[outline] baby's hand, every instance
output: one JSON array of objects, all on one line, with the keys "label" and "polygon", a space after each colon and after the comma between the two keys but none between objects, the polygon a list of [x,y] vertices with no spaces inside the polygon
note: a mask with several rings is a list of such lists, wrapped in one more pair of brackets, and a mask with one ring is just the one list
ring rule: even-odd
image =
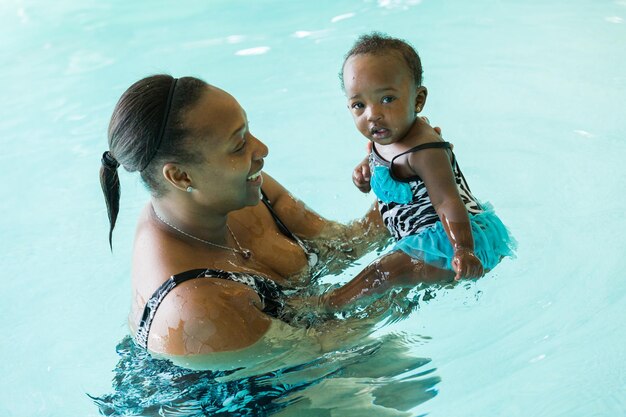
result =
[{"label": "baby's hand", "polygon": [[454,256],[451,263],[453,269],[456,273],[455,280],[457,281],[463,278],[480,278],[485,273],[481,262],[471,250],[463,248],[459,249],[455,250]]},{"label": "baby's hand", "polygon": [[354,170],[352,175],[352,179],[354,184],[360,191],[364,193],[368,193],[371,189],[370,182],[371,176],[370,169],[367,156],[363,161],[356,166]]},{"label": "baby's hand", "polygon": [[[369,156],[367,156],[358,164],[353,171],[352,178],[354,184],[360,191],[364,193],[368,193],[371,189],[370,182],[371,177],[371,173],[369,165]],[[371,151],[371,142],[368,142],[367,147],[368,155]]]}]

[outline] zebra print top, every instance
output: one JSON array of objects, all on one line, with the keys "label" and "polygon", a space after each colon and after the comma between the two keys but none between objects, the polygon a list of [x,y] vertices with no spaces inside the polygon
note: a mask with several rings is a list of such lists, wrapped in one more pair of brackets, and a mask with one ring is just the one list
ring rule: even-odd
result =
[{"label": "zebra print top", "polygon": [[[449,142],[431,142],[417,146],[397,155],[389,162],[377,153],[376,147],[372,145],[372,151],[369,156],[370,169],[374,176],[376,167],[383,167],[387,169],[391,178],[394,182],[408,184],[413,198],[406,204],[387,200],[386,202],[381,200],[380,193],[377,194],[380,213],[384,223],[394,238],[399,240],[406,236],[418,234],[423,230],[440,220],[429,198],[425,184],[419,176],[415,176],[408,178],[395,178],[392,167],[394,162],[400,156],[425,149],[434,148],[450,149],[452,167],[459,193],[469,213],[475,214],[483,211],[479,203],[472,194],[453,153]],[[376,189],[372,187],[376,194]]]}]

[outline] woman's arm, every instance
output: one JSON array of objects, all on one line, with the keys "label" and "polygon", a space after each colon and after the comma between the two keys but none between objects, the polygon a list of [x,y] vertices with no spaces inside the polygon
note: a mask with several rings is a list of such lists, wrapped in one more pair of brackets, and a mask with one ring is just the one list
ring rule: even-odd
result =
[{"label": "woman's arm", "polygon": [[204,278],[185,282],[175,287],[158,308],[150,329],[148,343],[149,350],[156,353],[172,355],[190,355],[237,350],[253,345],[266,333],[272,320],[262,311],[262,302],[256,293],[246,285],[217,278]]},{"label": "woman's arm", "polygon": [[307,239],[311,239],[319,236],[322,231],[327,227],[330,222],[309,208],[300,200],[294,197],[285,187],[264,171],[263,174],[263,190],[266,194],[271,202],[273,208],[281,219],[290,230],[299,236]]},{"label": "woman's arm", "polygon": [[[310,354],[310,360],[319,357],[320,352],[337,349],[337,343],[344,347],[351,340],[362,339],[379,319],[373,317],[368,320],[359,319],[358,323],[343,323],[321,329],[293,327],[287,323],[270,317],[263,312],[260,298],[251,288],[243,284],[216,278],[203,278],[182,283],[175,287],[158,308],[149,331],[148,348],[157,357],[169,359],[176,365],[192,369],[230,369],[262,367],[265,362],[274,368],[283,360],[300,360]],[[344,324],[350,329],[349,335],[344,332]],[[297,350],[298,356],[293,355]]]},{"label": "woman's arm", "polygon": [[328,220],[316,213],[294,196],[271,176],[264,172],[263,176],[264,180],[263,189],[272,203],[274,209],[287,227],[299,236],[305,239],[319,241],[336,241],[349,246],[351,259],[358,258],[370,250],[387,242],[389,238],[389,234],[381,219],[376,202],[372,205],[363,217],[346,224]]}]

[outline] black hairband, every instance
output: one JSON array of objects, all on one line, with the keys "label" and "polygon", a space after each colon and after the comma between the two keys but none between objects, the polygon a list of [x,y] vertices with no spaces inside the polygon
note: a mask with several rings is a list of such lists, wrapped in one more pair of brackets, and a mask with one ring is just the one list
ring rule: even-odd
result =
[{"label": "black hairband", "polygon": [[173,96],[178,79],[174,77],[169,91],[164,114],[157,141],[154,151],[150,157],[147,161],[144,167],[139,170],[140,172],[146,169],[154,157],[157,153],[161,145],[165,132],[171,108]]},{"label": "black hairband", "polygon": [[102,156],[101,161],[103,166],[107,168],[112,170],[116,170],[120,165],[118,161],[113,157],[109,151],[105,151]]}]

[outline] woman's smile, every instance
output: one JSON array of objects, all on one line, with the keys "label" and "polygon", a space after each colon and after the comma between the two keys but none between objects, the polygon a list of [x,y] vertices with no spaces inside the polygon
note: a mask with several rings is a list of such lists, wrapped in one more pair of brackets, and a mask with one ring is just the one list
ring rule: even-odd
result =
[{"label": "woman's smile", "polygon": [[258,171],[258,172],[254,174],[249,176],[246,181],[250,184],[253,185],[260,187],[263,183],[263,179],[261,171]]}]

